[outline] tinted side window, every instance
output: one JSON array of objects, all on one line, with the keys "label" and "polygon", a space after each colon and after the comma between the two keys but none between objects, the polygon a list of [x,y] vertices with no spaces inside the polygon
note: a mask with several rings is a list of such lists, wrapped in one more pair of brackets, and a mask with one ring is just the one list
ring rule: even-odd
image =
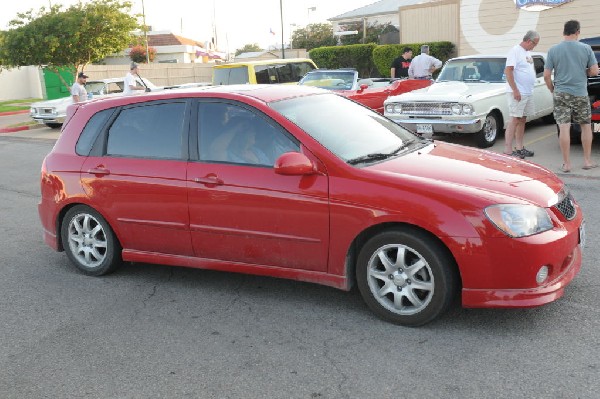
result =
[{"label": "tinted side window", "polygon": [[540,57],[535,57],[533,58],[534,62],[534,66],[537,78],[538,77],[542,77],[544,72],[544,60]]},{"label": "tinted side window", "polygon": [[295,80],[292,71],[292,65],[290,64],[283,64],[279,65],[275,65],[274,67],[277,73],[279,83],[285,83],[296,82],[300,79]]},{"label": "tinted side window", "polygon": [[122,110],[108,131],[107,155],[133,157],[173,159],[182,159],[182,142],[186,103],[164,103],[137,107]]},{"label": "tinted side window", "polygon": [[214,73],[213,80],[213,85],[245,84],[249,83],[248,66],[238,66],[240,67],[228,68],[215,68],[213,72]]},{"label": "tinted side window", "polygon": [[297,142],[285,133],[281,127],[266,117],[241,106],[229,103],[200,103],[199,107],[199,152],[201,161],[233,163],[272,167],[276,159],[285,152],[299,151],[299,146]]},{"label": "tinted side window", "polygon": [[307,62],[298,62],[300,63],[296,63],[292,64],[293,74],[293,81],[297,82],[298,81],[307,73],[315,69],[312,64],[311,64]]},{"label": "tinted side window", "polygon": [[84,156],[88,156],[98,135],[114,111],[114,109],[108,109],[99,112],[92,116],[86,125],[78,139],[76,146],[76,154]]},{"label": "tinted side window", "polygon": [[265,84],[276,83],[276,78],[274,75],[270,77],[269,69],[272,67],[268,66],[260,66],[258,65],[254,67],[255,71],[256,79],[257,84]]}]

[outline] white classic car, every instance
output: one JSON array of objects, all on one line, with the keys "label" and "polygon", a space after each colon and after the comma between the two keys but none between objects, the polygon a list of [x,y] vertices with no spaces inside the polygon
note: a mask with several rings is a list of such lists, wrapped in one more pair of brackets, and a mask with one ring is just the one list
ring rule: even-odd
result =
[{"label": "white classic car", "polygon": [[[496,55],[473,55],[454,58],[447,61],[434,84],[426,88],[395,96],[390,96],[385,102],[384,115],[407,129],[421,135],[472,134],[478,146],[483,148],[492,146],[509,121],[508,106],[505,89],[506,78],[504,73],[506,56]],[[543,118],[549,122],[553,121],[553,102],[552,95],[544,83],[543,74],[545,62],[545,54],[531,53],[537,75],[534,91],[535,114],[527,120]]]},{"label": "white classic car", "polygon": [[[72,96],[68,97],[40,102],[34,103],[30,109],[30,116],[37,122],[52,128],[60,128],[62,125],[66,116],[67,107],[73,103]],[[88,94],[88,98],[103,97],[114,95],[119,95],[123,92],[124,84],[124,77],[112,78],[87,81],[85,86]],[[157,91],[167,89],[184,88],[210,85],[210,83],[192,83],[170,86],[160,87],[155,85],[145,78],[135,78],[138,85],[147,87],[151,91]]]}]

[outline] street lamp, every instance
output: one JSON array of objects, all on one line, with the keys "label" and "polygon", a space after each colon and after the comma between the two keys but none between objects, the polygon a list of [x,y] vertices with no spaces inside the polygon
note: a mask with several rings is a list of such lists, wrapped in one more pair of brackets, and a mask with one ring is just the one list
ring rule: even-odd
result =
[{"label": "street lamp", "polygon": [[314,6],[312,7],[308,7],[307,10],[307,26],[310,21],[310,13],[311,11],[315,12],[316,11],[316,7]]}]

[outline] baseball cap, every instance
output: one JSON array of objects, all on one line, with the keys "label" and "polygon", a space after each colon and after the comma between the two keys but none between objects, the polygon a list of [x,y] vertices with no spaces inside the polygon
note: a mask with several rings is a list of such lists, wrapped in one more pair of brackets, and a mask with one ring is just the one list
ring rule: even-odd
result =
[{"label": "baseball cap", "polygon": [[78,74],[78,78],[88,78],[88,76],[83,73],[85,72],[81,72]]}]

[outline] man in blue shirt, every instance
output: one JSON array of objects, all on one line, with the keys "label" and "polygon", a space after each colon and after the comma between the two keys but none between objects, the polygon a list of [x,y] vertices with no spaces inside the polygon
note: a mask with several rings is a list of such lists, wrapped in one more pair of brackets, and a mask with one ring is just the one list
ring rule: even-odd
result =
[{"label": "man in blue shirt", "polygon": [[[597,167],[597,163],[592,162],[591,157],[592,134],[591,125],[591,108],[587,90],[587,77],[598,76],[599,70],[598,63],[590,46],[579,42],[580,24],[576,19],[565,22],[563,34],[565,39],[560,43],[550,48],[544,73],[545,82],[549,90],[553,93],[554,105],[554,117],[560,129],[559,141],[563,158],[563,164],[561,168],[562,172],[570,172],[571,168],[570,155],[570,122],[579,123],[581,127],[581,137],[584,159],[583,169],[589,169]],[[554,81],[552,81],[552,71],[554,71]]]}]

